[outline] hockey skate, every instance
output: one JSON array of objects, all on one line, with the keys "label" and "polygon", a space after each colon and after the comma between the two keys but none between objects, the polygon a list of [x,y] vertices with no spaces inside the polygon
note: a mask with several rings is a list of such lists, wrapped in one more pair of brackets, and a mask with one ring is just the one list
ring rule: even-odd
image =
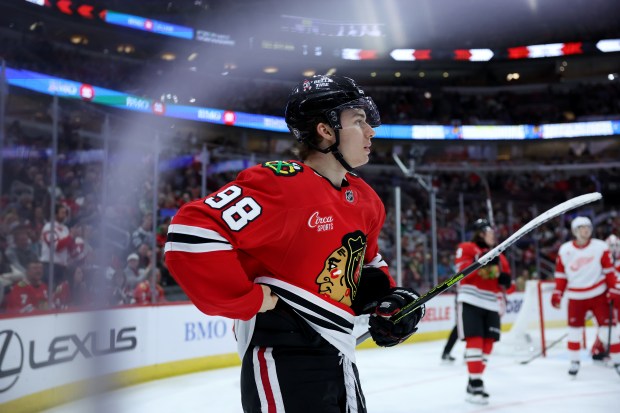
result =
[{"label": "hockey skate", "polygon": [[466,400],[471,403],[476,404],[484,405],[488,404],[489,394],[484,391],[484,385],[482,379],[469,379],[467,387],[467,392],[468,394]]},{"label": "hockey skate", "polygon": [[572,377],[576,377],[580,367],[580,362],[578,361],[571,361],[570,368],[569,366],[568,374]]},{"label": "hockey skate", "polygon": [[613,365],[614,370],[620,375],[620,363],[617,363]]},{"label": "hockey skate", "polygon": [[441,358],[442,362],[442,364],[452,364],[457,360],[448,353],[444,353]]}]

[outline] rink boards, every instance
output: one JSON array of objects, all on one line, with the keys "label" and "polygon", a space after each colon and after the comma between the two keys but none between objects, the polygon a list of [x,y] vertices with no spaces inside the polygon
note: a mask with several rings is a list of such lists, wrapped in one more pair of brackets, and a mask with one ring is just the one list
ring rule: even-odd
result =
[{"label": "rink boards", "polygon": [[[192,304],[182,303],[172,305],[128,307],[95,312],[76,312],[34,315],[0,319],[0,399],[0,411],[35,411],[66,402],[93,389],[125,386],[155,379],[239,364],[231,319],[207,316],[198,311]],[[411,342],[444,339],[455,324],[455,301],[453,295],[445,294],[428,302],[425,316]],[[505,314],[502,318],[503,328],[507,327],[515,320],[523,302],[523,293],[515,293],[509,296]],[[553,310],[544,299],[545,319],[562,321],[564,314]],[[364,321],[361,317],[355,331],[361,333],[365,328]],[[372,340],[368,340],[359,347],[373,347]]]}]

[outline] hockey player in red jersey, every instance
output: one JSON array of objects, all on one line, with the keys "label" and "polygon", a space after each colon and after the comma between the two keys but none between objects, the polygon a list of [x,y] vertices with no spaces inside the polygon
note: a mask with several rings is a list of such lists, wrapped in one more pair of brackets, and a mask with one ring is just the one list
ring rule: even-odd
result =
[{"label": "hockey player in red jersey", "polygon": [[[610,292],[616,296],[620,295],[620,239],[614,234],[610,234],[605,240],[608,246],[614,264],[616,280],[616,284],[614,289],[610,289]],[[597,336],[591,350],[593,360],[600,362],[607,362],[609,358],[608,350]],[[615,314],[616,322],[618,322],[618,318],[620,314],[620,299],[614,299],[611,305]],[[606,328],[608,336],[610,331]]]},{"label": "hockey player in red jersey", "polygon": [[598,337],[603,343],[607,344],[607,334],[603,332],[611,328],[611,342],[609,346],[610,358],[616,370],[620,375],[620,342],[616,328],[616,321],[613,317],[610,321],[609,301],[620,299],[615,287],[616,279],[611,256],[607,244],[602,240],[591,238],[593,229],[590,219],[586,217],[578,216],[571,223],[571,229],[575,239],[565,243],[560,247],[556,261],[555,278],[556,285],[550,301],[554,307],[560,308],[563,295],[568,297],[568,348],[571,362],[568,373],[572,376],[576,376],[580,366],[580,345],[582,333],[585,323],[585,315],[589,310],[593,313],[599,326]]},{"label": "hockey player in red jersey", "polygon": [[352,79],[339,76],[314,76],[299,83],[292,91],[284,113],[287,125],[297,140],[300,160],[266,162],[241,172],[235,180],[203,199],[185,204],[171,221],[165,251],[168,268],[195,305],[204,313],[234,318],[239,353],[242,359],[241,390],[243,412],[367,412],[355,364],[354,315],[370,313],[370,332],[375,342],[382,346],[396,345],[413,334],[424,312],[423,306],[396,324],[389,317],[419,296],[412,290],[396,286],[378,249],[378,236],[385,219],[384,206],[376,193],[352,171],[368,162],[375,129],[380,123],[379,113],[374,103]]},{"label": "hockey player in red jersey", "polygon": [[[500,254],[498,258],[476,272],[460,281],[457,292],[457,329],[460,338],[466,342],[465,356],[469,377],[467,388],[467,400],[473,403],[482,404],[487,404],[489,396],[485,390],[482,378],[488,359],[492,351],[494,343],[500,339],[500,304],[498,300],[498,293],[507,292],[511,293],[514,289],[510,272],[510,267],[504,255]],[[478,219],[472,226],[472,241],[459,244],[456,251],[455,262],[457,271],[461,271],[477,260],[491,248],[495,246],[495,232],[488,221],[484,219]]]}]

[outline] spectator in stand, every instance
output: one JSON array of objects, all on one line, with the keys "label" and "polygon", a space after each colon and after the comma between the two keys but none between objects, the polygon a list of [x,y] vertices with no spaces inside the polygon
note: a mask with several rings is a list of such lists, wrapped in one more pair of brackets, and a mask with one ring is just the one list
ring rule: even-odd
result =
[{"label": "spectator in stand", "polygon": [[133,292],[127,283],[127,279],[124,271],[118,269],[114,274],[110,283],[108,295],[108,304],[114,306],[122,305],[131,304],[135,301],[132,296]]},{"label": "spectator in stand", "polygon": [[74,266],[68,270],[69,276],[58,285],[54,292],[53,299],[54,307],[62,310],[74,307],[82,308],[87,307],[93,304],[92,300],[93,296],[86,281],[83,269],[81,266]]},{"label": "spectator in stand", "polygon": [[84,263],[89,257],[93,250],[88,241],[89,234],[92,230],[91,226],[78,223],[71,228],[74,239],[74,242],[70,250],[69,263],[72,266],[76,266],[83,265]]},{"label": "spectator in stand", "polygon": [[[147,278],[146,280],[139,283],[134,290],[133,294],[136,304],[140,305],[144,305],[152,303],[153,298],[152,296],[153,292],[151,279]],[[155,276],[156,280],[155,287],[155,303],[159,303],[166,302],[164,290],[160,284],[161,280],[161,273],[159,269],[155,267]],[[149,272],[148,277],[152,276]]]},{"label": "spectator in stand", "polygon": [[10,205],[6,208],[14,208],[17,213],[20,222],[31,221],[33,218],[33,201],[34,199],[32,187],[28,186],[26,190],[22,191],[19,196],[16,203]]},{"label": "spectator in stand", "polygon": [[32,261],[38,260],[38,256],[35,245],[34,247],[29,236],[28,229],[24,226],[18,226],[13,231],[13,238],[12,243],[6,250],[6,256],[11,266],[16,270],[22,273],[26,272],[27,264]]},{"label": "spectator in stand", "polygon": [[131,242],[132,248],[136,250],[143,244],[152,245],[154,240],[154,236],[152,228],[153,224],[153,213],[145,213],[143,216],[141,225],[132,233]]},{"label": "spectator in stand", "polygon": [[[616,371],[620,375],[620,341],[618,337],[615,317],[610,318],[609,301],[620,299],[620,295],[615,291],[616,277],[610,252],[606,243],[599,239],[592,238],[593,228],[591,220],[583,216],[577,216],[571,223],[571,229],[575,239],[565,243],[560,247],[556,261],[555,278],[556,286],[551,298],[551,305],[560,309],[562,298],[565,292],[568,299],[568,341],[567,346],[571,363],[568,372],[572,376],[576,376],[580,367],[580,353],[583,329],[585,325],[585,318],[588,311],[593,313],[599,326],[598,337],[605,345],[609,345],[610,357]],[[611,327],[611,343],[607,343],[608,338],[604,331]]]},{"label": "spectator in stand", "polygon": [[145,280],[150,272],[150,266],[145,268],[140,268],[140,259],[139,255],[135,253],[132,253],[127,256],[127,264],[123,271],[125,276],[126,281],[128,288],[132,289],[136,286],[141,282]]},{"label": "spectator in stand", "polygon": [[48,288],[47,284],[43,282],[43,278],[44,274],[43,265],[40,261],[33,261],[28,264],[25,279],[14,284],[6,298],[5,303],[7,313],[26,313],[38,310],[44,310],[48,308]]},{"label": "spectator in stand", "polygon": [[164,220],[158,227],[158,229],[156,239],[156,245],[160,250],[164,248],[167,238],[168,229],[170,224],[170,217],[168,217],[164,219]]},{"label": "spectator in stand", "polygon": [[0,245],[0,305],[2,305],[5,295],[10,289],[14,284],[24,279],[24,275],[25,271],[20,271],[11,265],[10,264],[4,252],[2,247]]},{"label": "spectator in stand", "polygon": [[140,262],[140,268],[150,268],[156,262],[153,260],[157,258],[153,254],[151,247],[151,245],[147,244],[141,244],[136,253],[138,254]]},{"label": "spectator in stand", "polygon": [[[68,208],[63,205],[58,205],[56,209],[56,214],[55,219],[45,224],[42,230],[40,239],[41,241],[41,252],[40,259],[44,266],[44,280],[49,283],[50,268],[53,264],[54,269],[54,280],[64,280],[66,277],[66,272],[69,261],[70,252],[74,244],[74,239],[73,234],[65,224],[68,217]],[[53,255],[53,263],[51,261],[52,249],[54,250]]]}]

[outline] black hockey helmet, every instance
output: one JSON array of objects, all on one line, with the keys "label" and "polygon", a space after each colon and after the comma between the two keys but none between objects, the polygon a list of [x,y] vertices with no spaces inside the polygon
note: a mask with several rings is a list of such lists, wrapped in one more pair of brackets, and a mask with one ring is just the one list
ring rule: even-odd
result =
[{"label": "black hockey helmet", "polygon": [[480,218],[482,219],[478,219],[472,224],[471,228],[474,233],[475,234],[481,232],[483,232],[487,230],[487,228],[492,229],[491,225],[487,219],[484,219]]},{"label": "black hockey helmet", "polygon": [[[293,88],[289,97],[285,111],[285,120],[289,129],[300,143],[306,143],[307,138],[312,135],[313,130],[317,123],[326,122],[335,130],[343,128],[340,122],[340,115],[343,110],[353,108],[362,108],[366,114],[366,121],[372,128],[380,126],[380,117],[379,112],[373,100],[365,94],[363,90],[356,84],[354,80],[347,77],[334,75],[316,75],[305,79]],[[325,153],[330,152],[337,148],[338,140],[334,146],[321,151]]]}]

